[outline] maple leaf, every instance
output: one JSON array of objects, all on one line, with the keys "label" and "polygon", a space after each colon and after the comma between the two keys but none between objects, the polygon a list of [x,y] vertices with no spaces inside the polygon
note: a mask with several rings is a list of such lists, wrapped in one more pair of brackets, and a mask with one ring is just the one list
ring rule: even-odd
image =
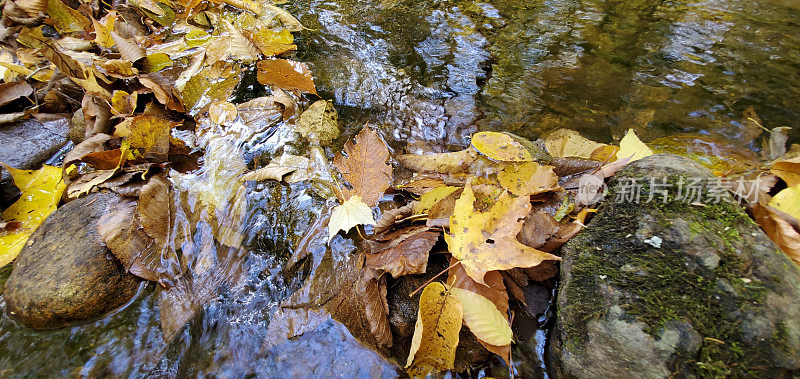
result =
[{"label": "maple leaf", "polygon": [[546,260],[561,260],[557,256],[526,246],[517,241],[516,236],[522,228],[524,217],[532,210],[528,196],[513,198],[505,191],[493,206],[485,212],[476,212],[474,207],[475,197],[471,185],[467,184],[460,198],[456,202],[454,212],[450,219],[450,232],[444,236],[449,248],[450,253],[460,261],[466,273],[475,281],[485,285],[484,276],[489,271],[510,269],[516,267],[533,267]]},{"label": "maple leaf", "polygon": [[362,201],[358,195],[354,195],[342,204],[333,208],[328,226],[329,230],[329,236],[328,241],[332,240],[335,235],[341,230],[346,232],[358,225],[376,225],[370,207]]},{"label": "maple leaf", "polygon": [[344,146],[344,151],[347,155],[346,159],[340,152],[334,159],[333,163],[342,174],[343,178],[349,183],[352,188],[343,190],[346,199],[358,195],[370,207],[377,205],[379,199],[390,186],[392,175],[392,168],[387,162],[389,155],[388,148],[381,138],[368,127],[364,127],[355,138],[355,144],[349,140]]}]

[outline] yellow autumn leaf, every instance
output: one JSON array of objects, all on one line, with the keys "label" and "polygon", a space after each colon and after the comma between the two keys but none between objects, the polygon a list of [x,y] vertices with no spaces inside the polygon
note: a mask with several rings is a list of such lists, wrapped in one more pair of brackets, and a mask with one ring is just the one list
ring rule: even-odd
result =
[{"label": "yellow autumn leaf", "polygon": [[478,339],[495,346],[505,346],[511,344],[513,332],[508,322],[493,303],[487,298],[474,292],[455,287],[451,289],[451,293],[460,300],[463,306],[463,316],[464,322]]},{"label": "yellow autumn leaf", "polygon": [[495,161],[512,162],[526,162],[533,161],[531,154],[524,146],[508,134],[497,132],[480,132],[473,135],[471,141],[472,146],[480,153]]},{"label": "yellow autumn leaf", "polygon": [[315,143],[322,145],[326,145],[339,136],[338,114],[333,106],[332,102],[325,100],[319,100],[314,103],[304,112],[300,116],[296,126],[297,131],[306,138]]},{"label": "yellow autumn leaf", "polygon": [[426,286],[420,297],[418,316],[406,365],[411,376],[424,376],[428,373],[450,370],[454,369],[455,352],[458,345],[463,313],[461,302],[441,282],[432,282]]},{"label": "yellow autumn leaf", "polygon": [[130,127],[130,135],[125,139],[130,144],[131,148],[139,150],[143,156],[147,157],[151,156],[156,157],[166,157],[169,151],[169,139],[172,123],[168,120],[154,116],[141,115],[133,118]]},{"label": "yellow autumn leaf", "polygon": [[549,154],[554,157],[566,157],[588,159],[592,159],[594,150],[608,146],[585,138],[576,131],[569,129],[559,129],[545,136],[545,146]]},{"label": "yellow autumn leaf", "polygon": [[355,226],[360,225],[375,225],[376,223],[373,217],[371,208],[357,195],[353,195],[346,201],[342,204],[333,208],[328,226],[329,230],[329,243],[340,230],[347,232]]},{"label": "yellow autumn leaf", "polygon": [[49,166],[45,165],[40,170],[19,170],[3,165],[10,173],[16,186],[20,189],[21,195],[19,199],[2,213],[2,218],[6,221],[16,221],[20,223],[20,228],[15,232],[0,236],[0,267],[4,266],[12,261],[20,252],[28,238],[39,225],[44,221],[46,217],[56,209],[65,188],[65,183],[62,179],[62,171],[60,167]]},{"label": "yellow autumn leaf", "polygon": [[789,187],[800,185],[800,156],[787,158],[782,158],[774,162],[769,171],[784,180]]},{"label": "yellow autumn leaf", "polygon": [[548,166],[540,165],[534,162],[526,162],[518,164],[512,164],[504,168],[498,175],[498,180],[502,186],[515,195],[520,196],[532,195],[552,191],[556,191],[561,188],[558,183],[558,177],[554,172],[552,166]]},{"label": "yellow autumn leaf", "polygon": [[781,190],[770,200],[769,205],[792,216],[800,221],[800,185]]},{"label": "yellow autumn leaf", "polygon": [[654,154],[653,151],[645,144],[640,140],[633,129],[629,129],[621,140],[620,143],[620,148],[616,155],[617,159],[618,160],[630,158],[629,163]]},{"label": "yellow autumn leaf", "polygon": [[422,214],[427,212],[437,203],[452,193],[459,189],[459,187],[451,186],[445,186],[441,187],[435,188],[421,195],[417,203],[415,203],[413,208],[414,214]]},{"label": "yellow autumn leaf", "polygon": [[513,198],[506,192],[502,193],[496,203],[489,209],[483,212],[477,212],[473,205],[476,199],[471,185],[467,185],[462,194],[456,202],[453,214],[450,218],[450,233],[445,233],[444,237],[450,252],[461,264],[467,274],[478,283],[485,285],[484,276],[487,272],[495,270],[505,270],[517,267],[533,267],[546,260],[561,260],[558,257],[521,244],[516,238],[522,227],[524,219],[531,211],[531,204],[528,196]]}]

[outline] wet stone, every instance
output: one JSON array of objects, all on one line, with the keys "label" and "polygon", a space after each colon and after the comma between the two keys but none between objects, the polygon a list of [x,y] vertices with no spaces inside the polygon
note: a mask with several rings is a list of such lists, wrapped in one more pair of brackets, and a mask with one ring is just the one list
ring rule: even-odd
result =
[{"label": "wet stone", "polygon": [[[726,195],[718,204],[706,200],[704,206],[679,201],[659,202],[615,202],[622,178],[666,178],[672,184],[680,176],[701,177],[707,186],[712,173],[687,158],[664,154],[659,154],[631,163],[610,182],[609,197],[588,228],[569,242],[564,249],[557,303],[557,318],[549,353],[556,377],[664,378],[673,376],[686,377],[788,377],[800,372],[800,312],[796,302],[800,295],[800,269],[770,241],[739,205]],[[641,199],[647,199],[650,188],[644,184]],[[660,238],[660,244],[651,243],[655,235]]]},{"label": "wet stone", "polygon": [[126,303],[137,291],[139,280],[125,271],[122,266],[103,244],[96,231],[98,219],[119,202],[119,196],[108,193],[97,193],[70,202],[51,214],[32,235],[13,265],[13,269],[5,284],[4,295],[8,314],[23,325],[35,329],[57,328],[78,322],[94,319]]},{"label": "wet stone", "polygon": [[[0,162],[18,169],[37,169],[40,164],[49,158],[67,143],[69,131],[68,119],[64,119],[42,123],[32,119],[8,125],[0,125]],[[0,209],[8,206],[19,193],[18,189],[14,186],[10,174],[5,169],[0,169]]]}]

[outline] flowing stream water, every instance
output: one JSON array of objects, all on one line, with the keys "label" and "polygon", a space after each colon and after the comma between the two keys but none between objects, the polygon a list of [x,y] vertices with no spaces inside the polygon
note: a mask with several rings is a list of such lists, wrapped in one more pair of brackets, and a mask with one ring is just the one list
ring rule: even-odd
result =
[{"label": "flowing stream water", "polygon": [[[321,96],[334,100],[346,133],[340,141],[352,137],[366,122],[376,126],[395,152],[437,152],[465,146],[470,134],[478,130],[506,130],[532,139],[563,126],[602,142],[610,142],[634,126],[645,141],[677,132],[716,133],[735,139],[740,133],[743,112],[752,106],[767,127],[794,126],[792,141],[800,135],[800,2],[796,0],[745,1],[741,0],[667,1],[623,0],[592,1],[570,0],[513,1],[295,0],[283,5],[310,29],[298,34],[298,60],[310,63]],[[269,341],[270,316],[300,285],[298,278],[285,277],[281,270],[301,237],[325,205],[307,186],[263,183],[247,186],[243,234],[245,250],[238,281],[223,287],[170,343],[166,343],[160,325],[156,285],[146,283],[128,306],[98,321],[51,331],[28,331],[3,315],[0,319],[0,376],[193,376],[197,375],[285,377],[290,376],[395,376],[394,369],[376,354],[360,346],[342,325],[327,318],[307,334],[284,341]],[[232,142],[249,163],[260,153],[283,145],[279,126]],[[530,367],[520,374],[543,376],[541,357],[546,329],[529,332]],[[344,254],[356,248],[346,239],[336,239],[331,249]]]}]

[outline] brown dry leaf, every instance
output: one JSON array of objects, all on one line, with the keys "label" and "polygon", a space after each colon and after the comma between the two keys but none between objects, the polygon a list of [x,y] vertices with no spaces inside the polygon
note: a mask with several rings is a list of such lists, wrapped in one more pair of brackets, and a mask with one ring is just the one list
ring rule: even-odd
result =
[{"label": "brown dry leaf", "polygon": [[531,211],[526,217],[521,230],[517,237],[520,242],[533,248],[539,248],[544,245],[547,241],[555,235],[559,228],[559,223],[550,215],[540,211]]},{"label": "brown dry leaf", "polygon": [[422,172],[432,172],[448,174],[454,174],[467,172],[470,166],[477,158],[477,152],[472,147],[458,152],[423,155],[411,154],[398,155],[395,159],[407,168],[413,171]]},{"label": "brown dry leaf", "polygon": [[501,185],[515,195],[520,196],[534,195],[546,192],[556,191],[561,188],[558,183],[558,177],[554,172],[552,166],[546,166],[540,165],[534,162],[527,162],[519,164],[511,164],[498,173],[498,179]]},{"label": "brown dry leaf", "polygon": [[576,215],[574,220],[570,220],[566,217],[562,219],[559,228],[554,236],[538,249],[545,252],[553,252],[557,250],[570,239],[579,233],[585,226],[586,219],[589,214],[597,211],[594,209],[587,208],[582,210]]},{"label": "brown dry leaf", "polygon": [[80,161],[88,164],[98,170],[110,170],[116,168],[122,157],[122,149],[114,149],[112,150],[106,150],[89,153],[83,156]]},{"label": "brown dry leaf", "polygon": [[387,162],[389,155],[388,149],[385,143],[371,128],[365,126],[353,141],[348,141],[344,146],[345,157],[340,153],[334,158],[333,163],[348,183],[352,189],[344,189],[345,199],[355,195],[360,196],[367,205],[371,207],[376,206],[380,198],[389,187],[392,176],[392,168]]},{"label": "brown dry leaf", "polygon": [[593,160],[574,158],[566,158],[556,157],[549,163],[554,167],[554,171],[559,177],[563,177],[598,169],[603,163]]},{"label": "brown dry leaf", "polygon": [[419,196],[437,188],[448,186],[444,178],[437,176],[439,175],[434,176],[426,174],[416,174],[413,179],[400,185],[396,185],[396,188],[405,190]]},{"label": "brown dry leaf", "polygon": [[257,66],[258,70],[257,75],[257,79],[261,84],[268,85],[273,85],[286,90],[297,90],[308,93],[317,94],[313,79],[309,70],[306,65],[300,62],[282,59],[266,59],[258,62]]},{"label": "brown dry leaf", "polygon": [[366,257],[366,266],[385,271],[397,278],[403,275],[420,274],[425,273],[430,251],[437,241],[441,233],[424,226],[412,226],[401,229],[402,233],[388,242],[380,242],[366,241],[370,249],[370,253]]},{"label": "brown dry leaf", "polygon": [[146,50],[133,40],[129,40],[117,34],[114,30],[110,30],[109,33],[116,45],[121,58],[133,63],[146,56]]},{"label": "brown dry leaf", "polygon": [[33,17],[46,12],[48,3],[48,0],[16,0],[15,4],[29,15]]},{"label": "brown dry leaf", "polygon": [[755,220],[764,231],[777,246],[798,265],[800,265],[800,223],[793,217],[772,207],[756,203],[751,207],[751,211]]},{"label": "brown dry leaf", "polygon": [[99,133],[83,141],[77,145],[67,153],[63,161],[63,167],[66,168],[75,163],[81,160],[81,158],[88,154],[105,150],[105,143],[112,138],[110,135]]},{"label": "brown dry leaf", "polygon": [[65,75],[73,79],[79,79],[77,80],[87,79],[86,68],[79,62],[67,55],[62,53],[48,43],[42,41],[42,45],[39,49],[39,52],[51,62]]},{"label": "brown dry leaf", "polygon": [[131,94],[121,90],[115,90],[112,95],[110,111],[114,114],[114,117],[126,117],[132,115],[136,108],[138,95],[136,91]]},{"label": "brown dry leaf", "polygon": [[546,261],[541,264],[535,267],[522,269],[531,281],[545,281],[556,276],[559,273],[558,264],[556,261]]},{"label": "brown dry leaf", "polygon": [[[448,272],[447,284],[454,288],[458,288],[476,293],[485,297],[491,301],[502,315],[506,316],[506,321],[510,321],[508,317],[508,295],[501,275],[499,271],[492,271],[487,273],[484,278],[487,285],[479,284],[470,278],[461,266],[454,264],[459,261],[452,256],[450,261],[451,267]],[[505,360],[507,364],[510,364],[510,345],[501,346],[491,345],[479,339],[477,340],[490,351],[498,355]]]},{"label": "brown dry leaf", "polygon": [[526,196],[514,198],[504,192],[493,206],[485,212],[477,212],[474,207],[475,197],[472,187],[468,185],[464,190],[460,198],[456,201],[454,213],[450,219],[450,234],[444,234],[450,253],[459,260],[469,276],[478,283],[485,284],[484,276],[487,272],[495,270],[504,270],[516,267],[533,267],[546,260],[560,260],[560,258],[524,245],[518,242],[516,237],[522,227],[524,218],[531,210],[530,199]]},{"label": "brown dry leaf", "polygon": [[415,204],[414,201],[399,208],[392,209],[383,213],[380,219],[375,226],[373,230],[376,236],[383,234],[395,226],[396,223],[412,215]]},{"label": "brown dry leaf", "polygon": [[139,76],[138,79],[141,84],[152,91],[158,101],[169,109],[179,112],[184,112],[185,110],[183,103],[174,94],[171,87],[166,88],[166,89],[150,77]]},{"label": "brown dry leaf", "polygon": [[33,93],[33,88],[27,82],[23,81],[14,81],[16,82],[4,83],[0,83],[0,106],[3,106],[19,98],[28,96]]},{"label": "brown dry leaf", "polygon": [[138,69],[134,68],[132,63],[127,60],[114,59],[112,60],[108,60],[104,62],[95,62],[95,66],[103,69],[106,75],[120,79],[131,79],[137,76],[139,72]]},{"label": "brown dry leaf", "polygon": [[453,296],[442,283],[434,282],[427,285],[421,294],[419,310],[411,347],[406,366],[411,376],[424,376],[429,373],[451,370],[454,368],[455,354],[459,339],[459,333],[461,328],[463,312],[460,300]]},{"label": "brown dry leaf", "polygon": [[171,195],[170,185],[165,174],[154,175],[142,188],[137,210],[137,214],[144,230],[160,247],[165,244],[170,231],[170,203]]},{"label": "brown dry leaf", "polygon": [[110,122],[111,114],[110,105],[105,101],[96,97],[86,94],[82,100],[82,108],[84,120],[86,126],[85,133],[85,138],[90,138],[95,135],[101,133],[107,134],[110,130]]}]

